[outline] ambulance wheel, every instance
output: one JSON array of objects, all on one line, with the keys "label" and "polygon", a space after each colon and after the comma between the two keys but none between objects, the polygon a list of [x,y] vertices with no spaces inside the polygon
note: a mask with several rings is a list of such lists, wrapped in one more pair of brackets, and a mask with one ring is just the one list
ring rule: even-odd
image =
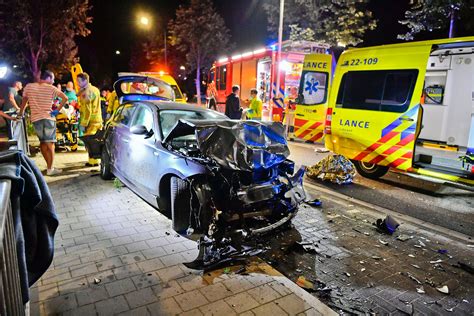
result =
[{"label": "ambulance wheel", "polygon": [[389,168],[390,167],[380,166],[375,164],[359,161],[352,161],[357,169],[358,173],[364,177],[372,179],[377,179],[383,176],[388,172]]},{"label": "ambulance wheel", "polygon": [[171,177],[170,185],[171,199],[171,214],[172,224],[173,228],[176,232],[181,233],[185,232],[189,226],[190,214],[190,198],[191,200],[189,184],[185,181],[177,177]]},{"label": "ambulance wheel", "polygon": [[212,99],[209,101],[208,108],[208,109],[215,110],[217,110],[216,104],[214,99]]},{"label": "ambulance wheel", "polygon": [[101,154],[100,171],[100,177],[104,180],[111,180],[113,177],[110,166],[110,158],[105,148],[106,147],[104,147]]}]

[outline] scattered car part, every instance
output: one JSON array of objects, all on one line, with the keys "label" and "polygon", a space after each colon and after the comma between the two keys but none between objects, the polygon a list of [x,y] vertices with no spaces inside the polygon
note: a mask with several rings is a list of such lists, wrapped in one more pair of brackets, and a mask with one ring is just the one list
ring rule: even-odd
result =
[{"label": "scattered car part", "polygon": [[392,235],[400,225],[396,219],[389,215],[387,215],[385,219],[377,219],[375,224],[374,224],[378,229],[379,231]]}]

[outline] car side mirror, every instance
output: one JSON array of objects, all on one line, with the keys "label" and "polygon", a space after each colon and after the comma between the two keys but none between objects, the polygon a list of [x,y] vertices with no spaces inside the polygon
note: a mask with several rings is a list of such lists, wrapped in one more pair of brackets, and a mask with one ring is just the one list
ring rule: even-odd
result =
[{"label": "car side mirror", "polygon": [[148,132],[147,128],[143,125],[135,125],[137,126],[133,126],[130,128],[130,132],[137,135],[144,135],[148,134]]}]

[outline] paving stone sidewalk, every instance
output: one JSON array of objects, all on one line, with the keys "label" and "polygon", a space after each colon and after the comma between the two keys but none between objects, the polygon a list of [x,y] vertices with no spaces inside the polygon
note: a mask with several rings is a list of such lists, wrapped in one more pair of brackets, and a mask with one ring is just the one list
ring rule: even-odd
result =
[{"label": "paving stone sidewalk", "polygon": [[[250,273],[246,275],[237,274],[234,270],[219,270],[209,274],[187,269],[181,262],[192,261],[197,255],[196,243],[174,233],[170,228],[170,221],[126,188],[116,188],[113,181],[104,181],[89,169],[82,167],[87,157],[83,150],[76,153],[59,153],[56,157],[56,167],[64,169],[64,174],[58,177],[46,177],[55,202],[60,223],[55,240],[55,254],[52,266],[31,289],[31,315],[40,315],[237,315],[330,315],[335,313],[326,306],[265,263],[256,258],[248,269]],[[39,154],[34,159],[43,171],[46,165]]]}]

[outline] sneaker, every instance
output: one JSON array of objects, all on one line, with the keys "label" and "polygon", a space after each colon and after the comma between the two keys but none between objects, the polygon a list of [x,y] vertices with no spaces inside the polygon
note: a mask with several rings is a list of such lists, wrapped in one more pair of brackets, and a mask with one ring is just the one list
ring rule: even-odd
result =
[{"label": "sneaker", "polygon": [[47,176],[54,176],[59,174],[63,172],[61,171],[63,170],[54,168],[52,169],[47,170]]}]

